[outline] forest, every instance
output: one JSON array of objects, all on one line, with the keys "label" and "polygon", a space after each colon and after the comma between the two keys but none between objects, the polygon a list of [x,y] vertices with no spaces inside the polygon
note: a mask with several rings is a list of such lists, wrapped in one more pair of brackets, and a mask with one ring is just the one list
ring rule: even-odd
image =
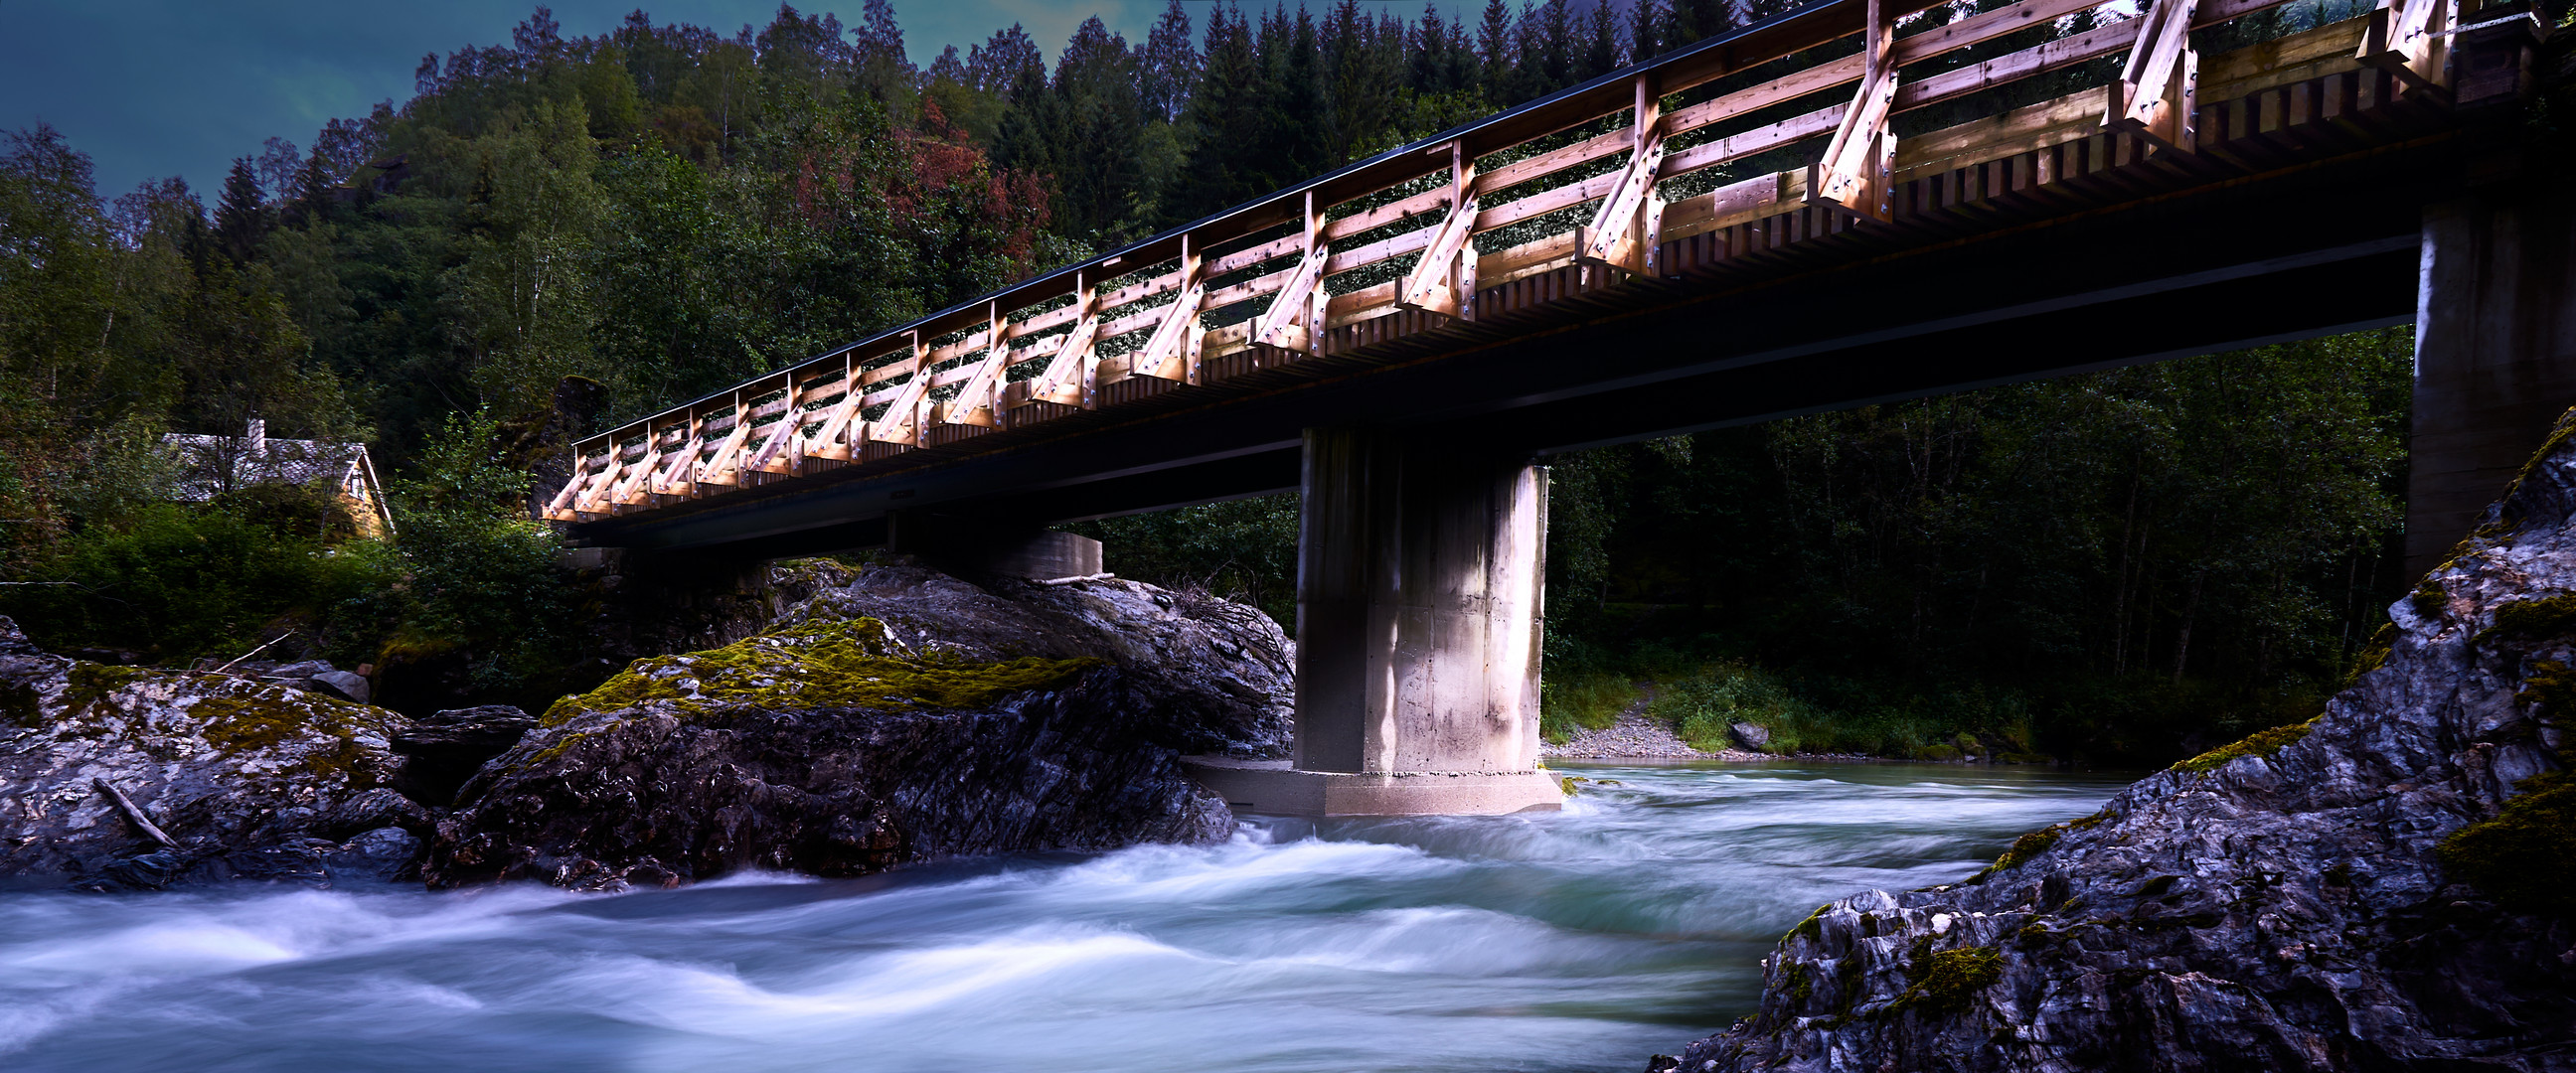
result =
[{"label": "forest", "polygon": [[[167,665],[234,657],[273,639],[347,665],[463,657],[484,694],[540,707],[549,691],[579,687],[565,610],[582,600],[553,529],[529,519],[525,498],[565,434],[648,413],[1310,176],[1777,12],[1774,0],[1487,1],[1471,20],[1429,5],[1409,20],[1350,0],[1312,9],[1171,4],[1141,42],[1090,19],[1059,45],[1012,27],[916,63],[888,0],[869,0],[853,22],[783,6],[766,26],[727,31],[631,16],[599,36],[570,36],[540,7],[502,43],[423,57],[412,98],[245,150],[215,191],[169,179],[101,192],[80,149],[42,123],[0,142],[0,605],[47,647]],[[1777,748],[1945,758],[1968,752],[2120,765],[2159,763],[2308,713],[2344,679],[2406,583],[2397,565],[2411,339],[2390,329],[1612,447],[1552,460],[1547,631],[1549,732],[1596,724],[1638,703],[1710,745],[1739,717],[1775,726]],[[1120,575],[1237,596],[1294,626],[1295,501],[1289,495],[1087,523]],[[236,436],[256,417],[272,437],[367,444],[386,479],[394,530],[371,534],[323,489],[210,483],[163,446],[171,432]]]}]

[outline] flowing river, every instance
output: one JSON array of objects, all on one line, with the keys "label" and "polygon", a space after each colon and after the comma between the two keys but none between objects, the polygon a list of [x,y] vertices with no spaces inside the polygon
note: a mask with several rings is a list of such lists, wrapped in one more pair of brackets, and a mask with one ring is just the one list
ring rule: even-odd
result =
[{"label": "flowing river", "polygon": [[1309,822],[1250,818],[1230,844],[966,862],[847,882],[747,876],[673,892],[584,897],[527,885],[460,893],[227,889],[131,896],[0,894],[0,1070],[53,1070],[954,1071],[1631,1071],[1752,1009],[1761,982],[1756,961],[1817,904],[1863,888],[1908,889],[1967,877],[2022,832],[2093,811],[2121,785],[2111,778],[2029,770],[1879,765],[1631,766],[1558,764],[1558,770],[1621,783],[1588,788],[1561,813],[1512,817]]}]

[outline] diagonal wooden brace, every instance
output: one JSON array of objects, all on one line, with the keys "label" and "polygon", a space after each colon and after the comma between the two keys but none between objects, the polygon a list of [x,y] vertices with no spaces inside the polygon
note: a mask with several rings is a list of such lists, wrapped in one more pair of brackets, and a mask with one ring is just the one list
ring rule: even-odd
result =
[{"label": "diagonal wooden brace", "polygon": [[735,422],[711,454],[709,464],[695,476],[695,483],[725,486],[741,485],[744,459],[744,448],[751,430],[750,408],[742,399],[741,391],[737,391],[734,409]]},{"label": "diagonal wooden brace", "polygon": [[1656,243],[1642,234],[1643,215],[1663,163],[1663,136],[1659,100],[1643,75],[1636,79],[1634,115],[1635,143],[1618,183],[1603,200],[1591,223],[1580,231],[1577,238],[1578,259],[1640,273],[1647,272],[1648,249]]},{"label": "diagonal wooden brace", "polygon": [[1847,109],[1822,159],[1813,167],[1808,200],[1868,219],[1884,222],[1892,219],[1892,179],[1895,139],[1887,124],[1897,92],[1893,21],[1878,0],[1868,0],[1864,35],[1864,72],[1852,104]]},{"label": "diagonal wooden brace", "polygon": [[1097,365],[1093,352],[1100,324],[1097,289],[1084,284],[1082,276],[1076,273],[1076,296],[1080,310],[1077,321],[1046,368],[1031,385],[1026,402],[1044,401],[1092,409],[1097,407]]},{"label": "diagonal wooden brace", "polygon": [[801,450],[790,450],[801,446],[802,439],[801,428],[807,415],[800,409],[805,393],[798,389],[792,373],[785,377],[786,393],[782,400],[783,408],[759,447],[745,463],[745,470],[781,474],[794,474],[799,472],[798,464],[801,460]]},{"label": "diagonal wooden brace", "polygon": [[1467,273],[1461,269],[1468,259],[1474,219],[1481,208],[1475,190],[1477,177],[1473,164],[1465,158],[1463,147],[1453,141],[1450,147],[1452,155],[1451,208],[1428,246],[1400,285],[1395,304],[1400,307],[1461,317],[1467,294]]},{"label": "diagonal wooden brace", "polygon": [[2120,77],[2111,83],[2103,126],[2107,132],[2136,132],[2165,148],[2181,152],[2196,151],[2196,113],[2197,55],[2189,40],[2198,0],[2157,0],[2142,17],[2143,24]]},{"label": "diagonal wooden brace", "polygon": [[1182,283],[1179,294],[1143,347],[1131,361],[1131,374],[1194,384],[1199,382],[1199,361],[1205,333],[1198,319],[1205,299],[1204,259],[1191,245],[1186,233],[1182,238],[1181,275]]},{"label": "diagonal wooden brace", "polygon": [[918,446],[926,420],[923,411],[932,374],[928,367],[927,350],[916,333],[914,337],[915,356],[911,361],[912,371],[908,380],[898,388],[883,415],[877,420],[864,422],[864,438],[869,441],[893,443]]},{"label": "diagonal wooden brace", "polygon": [[988,308],[988,356],[979,364],[958,393],[941,406],[942,419],[945,423],[997,427],[997,391],[1010,356],[1008,328],[997,305]]},{"label": "diagonal wooden brace", "polygon": [[1305,193],[1304,255],[1297,270],[1275,295],[1272,302],[1256,323],[1250,337],[1254,344],[1275,349],[1307,353],[1317,353],[1323,326],[1316,312],[1328,250],[1320,239],[1321,221],[1312,190]]},{"label": "diagonal wooden brace", "polygon": [[2372,13],[2356,58],[2363,63],[2383,69],[2415,91],[2439,92],[2448,60],[2449,36],[2455,14],[2450,0],[2384,0]]},{"label": "diagonal wooden brace", "polygon": [[845,460],[854,458],[858,435],[844,437],[844,433],[856,433],[864,422],[862,411],[864,396],[863,374],[855,358],[844,355],[843,399],[821,413],[822,420],[806,441],[805,454],[809,457]]}]

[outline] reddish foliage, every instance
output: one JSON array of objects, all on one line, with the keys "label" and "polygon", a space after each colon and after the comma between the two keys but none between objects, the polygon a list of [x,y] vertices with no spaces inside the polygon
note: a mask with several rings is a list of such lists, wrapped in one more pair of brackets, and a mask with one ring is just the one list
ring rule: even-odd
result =
[{"label": "reddish foliage", "polygon": [[868,147],[847,140],[808,149],[789,180],[799,212],[819,228],[837,224],[849,197],[871,194],[884,205],[897,232],[916,242],[927,253],[973,253],[1002,260],[1005,278],[1031,270],[1036,237],[1049,221],[1047,177],[995,168],[965,132],[948,121],[935,101],[923,100],[924,113],[917,128],[891,130],[884,157],[870,161]]}]

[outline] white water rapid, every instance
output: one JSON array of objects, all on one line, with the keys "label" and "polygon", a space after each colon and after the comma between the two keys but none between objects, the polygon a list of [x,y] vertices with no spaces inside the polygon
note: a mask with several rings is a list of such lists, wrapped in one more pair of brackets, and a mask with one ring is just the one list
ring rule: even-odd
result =
[{"label": "white water rapid", "polygon": [[947,864],[851,882],[748,876],[672,892],[587,897],[527,886],[454,893],[239,888],[138,895],[0,894],[0,1069],[15,1071],[886,1071],[1317,1071],[1630,1071],[1751,1009],[1761,955],[1816,904],[1863,887],[1905,889],[1962,878],[2020,833],[2092,811],[2120,785],[2106,778],[2020,770],[1895,766],[1558,766],[1623,785],[1587,788],[1563,813],[1499,818],[1310,822],[1249,818],[1230,844]]}]

